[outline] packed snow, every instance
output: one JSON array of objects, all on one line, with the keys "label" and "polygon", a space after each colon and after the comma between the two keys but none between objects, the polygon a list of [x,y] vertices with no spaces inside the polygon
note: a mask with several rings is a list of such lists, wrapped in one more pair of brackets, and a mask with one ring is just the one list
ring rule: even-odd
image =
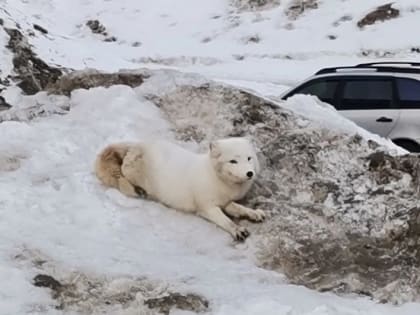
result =
[{"label": "packed snow", "polygon": [[[288,284],[281,274],[259,268],[253,259],[253,238],[243,244],[235,244],[227,234],[202,219],[166,208],[153,202],[125,197],[115,190],[102,187],[93,175],[93,162],[98,151],[109,142],[157,137],[175,141],[170,126],[158,108],[146,99],[143,92],[124,86],[75,91],[70,98],[40,93],[34,96],[23,96],[13,87],[0,93],[15,107],[10,111],[1,113],[1,118],[17,120],[0,122],[0,280],[0,314],[61,314],[47,290],[34,287],[31,283],[39,268],[16,259],[25,249],[41,252],[62,268],[96,275],[145,277],[162,283],[181,292],[200,293],[210,301],[210,314],[219,315],[398,315],[417,315],[420,304],[414,303],[399,306],[385,305],[357,296],[340,297]],[[284,12],[288,0],[268,10],[254,12],[242,11],[230,5],[227,0],[137,1],[63,0],[0,0],[0,12],[6,27],[16,27],[17,22],[25,33],[36,23],[47,29],[49,34],[36,33],[28,38],[39,56],[50,63],[74,69],[94,68],[108,71],[139,67],[168,68],[200,73],[213,79],[255,90],[269,97],[276,97],[287,88],[324,66],[373,60],[375,54],[364,60],[360,52],[374,50],[380,55],[389,50],[395,58],[420,59],[410,50],[418,44],[417,28],[420,5],[414,0],[399,0],[396,5],[401,9],[401,18],[373,25],[362,31],[357,29],[356,21],[382,1],[337,1],[329,6],[325,0],[319,4],[319,9],[310,10],[294,21],[289,21]],[[4,47],[9,37],[1,28],[0,37],[2,79],[12,72],[12,54]],[[101,36],[90,31],[85,24],[88,19],[100,19],[110,35],[118,39],[114,42],[105,42]],[[307,110],[304,104],[317,102],[300,96],[278,105],[294,110]],[[47,117],[30,119],[24,110],[40,104],[45,112],[56,113]],[[330,108],[318,104],[318,110],[309,113],[326,122],[325,117],[340,117]],[[348,132],[362,132],[355,125],[343,120],[338,124]],[[137,314],[135,310],[121,310],[121,314]],[[172,315],[188,314],[174,309]],[[327,39],[330,34],[337,36],[336,40]],[[349,20],[339,18],[349,15]]]},{"label": "packed snow", "polygon": [[[199,218],[174,211],[149,201],[126,198],[115,190],[101,186],[92,172],[93,161],[100,148],[113,141],[132,140],[154,137],[163,137],[174,140],[168,125],[157,108],[132,89],[124,86],[116,86],[106,89],[78,90],[71,96],[69,114],[44,118],[30,122],[5,122],[0,124],[2,153],[5,160],[17,160],[20,167],[12,172],[3,172],[0,178],[2,207],[2,227],[1,260],[3,285],[0,289],[2,297],[1,314],[25,314],[35,305],[52,303],[44,290],[32,287],[30,283],[37,269],[33,267],[22,268],[13,258],[25,248],[36,250],[65,266],[88,273],[112,276],[133,275],[163,281],[182,291],[191,291],[202,294],[210,300],[213,314],[360,314],[395,314],[398,310],[403,314],[414,314],[415,304],[397,308],[387,305],[380,305],[363,298],[342,298],[329,294],[316,293],[302,287],[289,285],[280,274],[258,268],[252,258],[252,240],[243,244],[234,244],[228,234]],[[42,94],[34,97],[45,101]]]},{"label": "packed snow", "polygon": [[[319,9],[308,10],[295,20],[289,19],[285,13],[292,1],[283,1],[272,9],[253,12],[239,10],[228,0],[197,1],[191,0],[181,0],[174,2],[170,0],[141,1],[131,0],[118,1],[84,0],[67,1],[55,0],[46,1],[4,0],[1,6],[6,27],[18,23],[23,31],[33,30],[32,24],[37,24],[48,30],[48,35],[37,32],[29,39],[41,57],[51,63],[76,69],[88,67],[112,71],[124,68],[162,65],[205,74],[214,77],[278,83],[290,85],[304,78],[324,66],[353,64],[361,60],[373,60],[378,56],[414,59],[420,58],[411,50],[418,47],[417,29],[420,6],[416,0],[400,0],[394,5],[400,9],[401,17],[382,23],[378,23],[359,30],[356,24],[370,10],[384,3],[379,0],[367,0],[356,4],[352,1],[319,2]],[[116,42],[104,42],[104,36],[92,33],[85,23],[90,19],[98,19],[105,27],[110,36],[116,36]],[[328,35],[334,35],[337,39],[331,40]],[[363,57],[363,52],[368,53],[367,59]],[[248,38],[260,38],[253,41]]]}]

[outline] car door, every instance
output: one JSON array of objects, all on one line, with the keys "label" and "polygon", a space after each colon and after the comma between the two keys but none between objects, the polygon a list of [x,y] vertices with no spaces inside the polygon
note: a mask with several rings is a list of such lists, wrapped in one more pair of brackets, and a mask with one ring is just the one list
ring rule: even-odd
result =
[{"label": "car door", "polygon": [[388,136],[395,126],[399,118],[400,113],[397,107],[397,103],[395,95],[394,80],[392,77],[378,77],[374,76],[370,77],[353,77],[349,76],[341,81],[339,92],[337,109],[347,118],[353,121],[363,128],[384,137]]},{"label": "car door", "polygon": [[405,139],[414,140],[418,142],[420,141],[420,80],[409,78],[395,78],[397,90],[397,97],[400,110],[400,116],[396,126],[391,133],[391,137],[395,139]]}]

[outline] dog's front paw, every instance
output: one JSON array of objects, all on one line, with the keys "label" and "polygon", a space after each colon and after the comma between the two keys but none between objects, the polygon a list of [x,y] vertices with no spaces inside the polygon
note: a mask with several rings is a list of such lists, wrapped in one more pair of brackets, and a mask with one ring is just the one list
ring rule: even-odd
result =
[{"label": "dog's front paw", "polygon": [[262,210],[258,209],[251,211],[249,218],[253,221],[257,222],[261,222],[265,220],[266,216],[265,212]]},{"label": "dog's front paw", "polygon": [[250,234],[248,230],[246,228],[238,226],[235,230],[233,234],[233,236],[236,241],[244,241]]}]

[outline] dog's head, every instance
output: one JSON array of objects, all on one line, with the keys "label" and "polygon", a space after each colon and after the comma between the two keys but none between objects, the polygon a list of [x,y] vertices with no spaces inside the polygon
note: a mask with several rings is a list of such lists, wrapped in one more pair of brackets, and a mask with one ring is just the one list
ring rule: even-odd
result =
[{"label": "dog's head", "polygon": [[214,141],[210,143],[210,156],[217,175],[225,181],[236,184],[242,184],[248,182],[253,181],[259,171],[259,165],[254,147],[248,139],[240,137],[233,138],[230,138]]}]

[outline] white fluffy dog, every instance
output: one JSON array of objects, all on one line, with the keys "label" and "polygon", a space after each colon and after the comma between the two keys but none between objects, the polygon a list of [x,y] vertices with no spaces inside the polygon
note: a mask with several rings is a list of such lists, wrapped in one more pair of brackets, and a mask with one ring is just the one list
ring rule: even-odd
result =
[{"label": "white fluffy dog", "polygon": [[246,138],[236,137],[214,141],[210,145],[210,151],[206,154],[200,154],[191,152],[171,143],[164,141],[133,143],[118,143],[109,145],[98,155],[95,166],[96,175],[105,185],[117,188],[127,196],[138,197],[136,186],[140,188],[152,199],[160,202],[166,206],[187,212],[194,213],[212,222],[229,233],[237,240],[244,240],[250,233],[244,228],[234,223],[227,215],[236,218],[243,217],[259,222],[264,221],[265,215],[262,210],[253,210],[234,202],[244,197],[250,188],[259,170],[259,166],[254,147]]}]

